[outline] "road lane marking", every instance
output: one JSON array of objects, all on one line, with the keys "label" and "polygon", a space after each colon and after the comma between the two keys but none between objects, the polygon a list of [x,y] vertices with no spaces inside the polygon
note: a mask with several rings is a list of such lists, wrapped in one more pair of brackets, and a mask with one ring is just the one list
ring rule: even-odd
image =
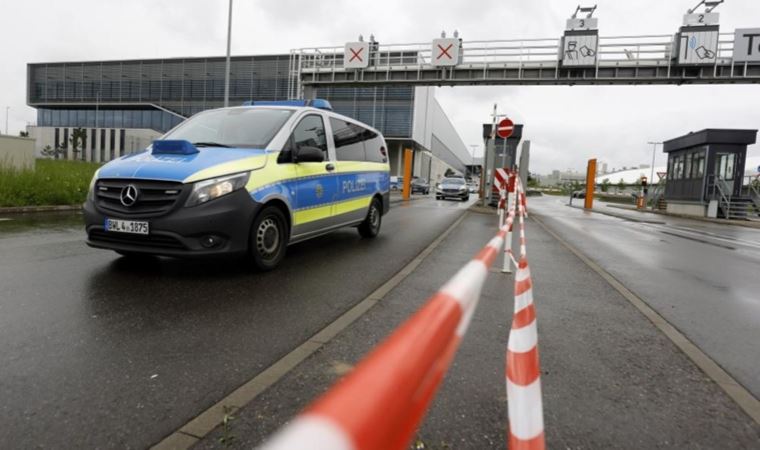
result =
[{"label": "road lane marking", "polygon": [[644,315],[648,319],[698,367],[710,378],[752,418],[760,426],[760,401],[705,353],[643,300],[626,287],[612,275],[553,231],[533,214],[530,218],[541,226],[547,233],[553,237],[590,268],[599,275]]},{"label": "road lane marking", "polygon": [[730,250],[736,250],[736,248],[730,246],[708,241],[709,240],[699,238],[664,230],[658,230],[659,232],[667,235],[676,237],[692,241],[725,249]]},{"label": "road lane marking", "polygon": [[205,437],[221,424],[225,415],[241,409],[282,378],[307,358],[362,316],[414,271],[469,214],[466,210],[451,225],[409,263],[382,285],[331,323],[283,357],[219,401],[170,434],[151,448],[153,450],[173,450],[188,449]]},{"label": "road lane marking", "polygon": [[679,226],[672,226],[668,227],[661,227],[667,229],[672,229],[686,233],[693,234],[701,236],[706,236],[710,238],[723,241],[734,244],[738,244],[757,249],[760,249],[760,243],[753,241],[749,241],[742,239],[721,235],[709,232],[701,231]]}]

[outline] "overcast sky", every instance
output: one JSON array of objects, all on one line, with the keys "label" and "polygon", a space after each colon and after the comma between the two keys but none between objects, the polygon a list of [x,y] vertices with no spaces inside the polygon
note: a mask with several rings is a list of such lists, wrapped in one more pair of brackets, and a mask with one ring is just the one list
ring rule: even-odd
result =
[{"label": "overcast sky", "polygon": [[[488,122],[493,103],[525,125],[525,137],[533,141],[531,169],[542,174],[553,169],[582,168],[590,156],[606,161],[610,168],[650,162],[652,152],[646,141],[660,141],[707,127],[760,128],[760,85],[739,86],[537,87],[467,87],[438,89],[437,96],[466,144],[481,144],[481,123]],[[25,105],[26,63],[31,62],[222,55],[225,51],[227,0],[0,0],[0,126],[4,126],[5,106],[10,106],[10,132],[14,134],[37,119],[34,110]],[[381,43],[423,42],[438,36],[441,30],[459,30],[464,40],[543,38],[559,36],[579,0],[360,1],[356,0],[235,0],[232,50],[235,55],[283,53],[297,47],[341,45],[361,34],[373,33]],[[601,35],[673,34],[681,23],[685,10],[697,4],[699,0],[596,0]],[[716,11],[721,13],[721,31],[732,32],[735,28],[760,27],[760,0],[729,0]],[[760,165],[760,147],[751,147],[752,162]],[[666,158],[658,152],[658,166]]]}]

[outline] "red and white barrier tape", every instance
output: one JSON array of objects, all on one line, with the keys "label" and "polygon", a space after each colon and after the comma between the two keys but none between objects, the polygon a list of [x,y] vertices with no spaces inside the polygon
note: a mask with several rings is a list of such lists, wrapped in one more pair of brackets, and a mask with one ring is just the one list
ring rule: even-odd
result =
[{"label": "red and white barrier tape", "polygon": [[539,358],[537,345],[538,341],[535,309],[532,292],[532,281],[527,256],[524,219],[526,215],[525,198],[522,185],[518,179],[517,191],[521,195],[519,203],[520,239],[520,257],[515,278],[514,293],[515,297],[512,324],[507,347],[506,362],[506,381],[509,423],[509,450],[540,450],[545,448],[544,430]]},{"label": "red and white barrier tape", "polygon": [[290,424],[278,433],[263,448],[267,450],[292,450],[297,449],[328,450],[399,450],[407,448],[454,356],[476,308],[484,281],[504,242],[506,229],[502,227],[494,238],[417,312],[358,364],[354,370],[309,407]]}]

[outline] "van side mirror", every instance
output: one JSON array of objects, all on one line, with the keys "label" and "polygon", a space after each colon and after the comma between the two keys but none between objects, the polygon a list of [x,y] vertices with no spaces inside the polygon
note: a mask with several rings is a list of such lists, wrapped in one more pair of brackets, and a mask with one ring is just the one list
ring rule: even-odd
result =
[{"label": "van side mirror", "polygon": [[308,146],[304,146],[299,148],[295,148],[292,152],[293,158],[293,162],[297,163],[308,162],[314,162],[318,163],[324,161],[324,153],[320,148]]}]

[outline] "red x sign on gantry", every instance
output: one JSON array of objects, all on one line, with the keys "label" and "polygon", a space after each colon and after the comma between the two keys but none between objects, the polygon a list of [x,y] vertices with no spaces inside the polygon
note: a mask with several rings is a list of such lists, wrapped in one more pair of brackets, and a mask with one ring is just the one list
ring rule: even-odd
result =
[{"label": "red x sign on gantry", "polygon": [[361,57],[361,53],[363,53],[364,49],[363,47],[358,49],[358,51],[352,48],[349,49],[352,54],[349,60],[351,62],[352,62],[356,59],[358,59],[358,61],[363,62],[363,58]]},{"label": "red x sign on gantry", "polygon": [[449,44],[445,49],[442,45],[438,44],[437,46],[440,51],[440,52],[436,59],[441,59],[444,55],[449,59],[453,59],[451,54],[449,52],[453,46],[453,44]]},{"label": "red x sign on gantry", "polygon": [[344,68],[349,69],[363,69],[368,67],[372,55],[371,54],[368,42],[359,41],[361,42],[347,42],[344,49]]},{"label": "red x sign on gantry", "polygon": [[457,38],[439,38],[432,41],[430,57],[430,64],[435,67],[453,67],[462,62],[462,41]]}]

